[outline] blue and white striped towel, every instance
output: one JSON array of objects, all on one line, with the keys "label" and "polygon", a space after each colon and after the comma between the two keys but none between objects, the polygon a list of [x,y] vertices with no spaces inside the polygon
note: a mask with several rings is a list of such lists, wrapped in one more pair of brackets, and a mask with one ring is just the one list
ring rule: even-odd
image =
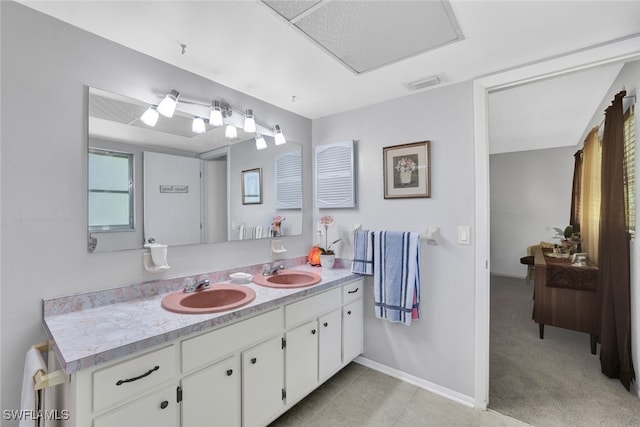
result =
[{"label": "blue and white striped towel", "polygon": [[419,252],[419,233],[409,232],[403,232],[375,231],[374,236],[374,297],[376,317],[384,319],[394,323],[402,323],[409,326],[413,319],[419,318],[420,291]]},{"label": "blue and white striped towel", "polygon": [[354,273],[364,275],[373,275],[373,231],[357,229],[354,233],[354,254],[351,267],[351,271]]}]

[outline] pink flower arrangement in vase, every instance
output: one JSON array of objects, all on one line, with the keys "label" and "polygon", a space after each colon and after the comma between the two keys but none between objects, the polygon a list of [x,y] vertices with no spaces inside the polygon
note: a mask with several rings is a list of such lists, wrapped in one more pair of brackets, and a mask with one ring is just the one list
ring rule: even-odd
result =
[{"label": "pink flower arrangement in vase", "polygon": [[285,219],[284,217],[277,215],[278,216],[274,216],[272,220],[271,227],[272,236],[275,237],[281,236],[281,227],[282,223]]}]

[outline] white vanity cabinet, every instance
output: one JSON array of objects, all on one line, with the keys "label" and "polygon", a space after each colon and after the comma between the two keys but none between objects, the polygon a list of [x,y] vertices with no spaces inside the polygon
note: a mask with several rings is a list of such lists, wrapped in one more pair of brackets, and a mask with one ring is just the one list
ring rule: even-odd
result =
[{"label": "white vanity cabinet", "polygon": [[319,341],[318,350],[318,380],[322,382],[338,371],[342,366],[341,349],[342,325],[341,310],[337,309],[318,318]]},{"label": "white vanity cabinet", "polygon": [[326,364],[324,361],[320,362],[319,355],[324,355],[332,352],[338,355],[338,360],[341,351],[339,340],[334,348],[324,348],[326,343],[322,342],[324,350],[320,351],[320,325],[319,318],[331,311],[339,310],[341,305],[341,288],[334,289],[285,306],[285,343],[286,351],[285,356],[286,390],[287,404],[295,403],[318,386],[319,381],[318,374],[319,363]]},{"label": "white vanity cabinet", "polygon": [[176,401],[176,386],[167,386],[124,405],[103,415],[96,417],[93,423],[93,427],[171,427],[179,425],[179,405]]},{"label": "white vanity cabinet", "polygon": [[71,376],[71,381],[64,388],[60,398],[64,408],[71,410],[71,419],[65,422],[65,427],[70,425],[78,427],[85,426],[103,427],[174,426],[179,425],[179,405],[177,401],[177,386],[175,382],[178,372],[178,349],[176,345],[170,344],[157,349],[119,360],[106,365],[80,371]]},{"label": "white vanity cabinet", "polygon": [[284,406],[283,386],[284,378],[284,360],[282,344],[282,337],[278,336],[242,352],[242,414],[244,427],[254,427],[263,426],[280,414]]},{"label": "white vanity cabinet", "polygon": [[211,420],[215,420],[215,425],[226,426],[240,426],[241,408],[240,400],[241,386],[241,378],[240,359],[236,354],[199,371],[182,379],[181,383],[182,395],[182,427],[200,427],[213,424]]},{"label": "white vanity cabinet", "polygon": [[361,279],[343,286],[342,326],[342,356],[343,364],[346,364],[362,353],[363,349],[363,280]]},{"label": "white vanity cabinet", "polygon": [[279,411],[283,405],[282,390],[283,386],[282,309],[278,308],[228,326],[181,341],[182,355],[182,373],[188,373],[198,368],[196,372],[182,379],[182,426],[241,426],[255,426],[263,424],[266,419]]},{"label": "white vanity cabinet", "polygon": [[362,350],[362,280],[356,280],[291,303],[277,306],[269,311],[197,335],[175,340],[137,354],[78,371],[72,375],[70,382],[63,387],[62,407],[71,411],[71,419],[65,422],[64,427],[101,427],[228,426],[257,427],[267,425],[356,357]]}]

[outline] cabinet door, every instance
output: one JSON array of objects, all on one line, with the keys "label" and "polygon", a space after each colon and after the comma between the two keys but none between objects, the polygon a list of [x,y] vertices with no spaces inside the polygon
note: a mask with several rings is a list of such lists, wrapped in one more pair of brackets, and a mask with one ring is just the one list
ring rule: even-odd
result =
[{"label": "cabinet door", "polygon": [[182,404],[182,427],[190,427],[219,426],[224,427],[240,426],[240,384],[240,368],[239,357],[235,355],[207,368],[201,370],[183,379],[182,384],[183,397]]},{"label": "cabinet door", "polygon": [[342,360],[343,364],[348,363],[363,352],[363,300],[359,299],[343,307],[343,325],[342,343],[343,355]]},{"label": "cabinet door", "polygon": [[277,336],[242,353],[242,423],[244,427],[264,426],[280,413],[284,404],[282,393],[284,382],[284,360],[281,337]]},{"label": "cabinet door", "polygon": [[306,395],[316,387],[318,380],[318,322],[314,320],[289,331],[286,334],[286,381],[287,403],[294,403]]},{"label": "cabinet door", "polygon": [[177,386],[169,386],[124,405],[104,415],[94,419],[93,427],[175,427],[179,425],[178,408],[176,393]]},{"label": "cabinet door", "polygon": [[319,337],[318,368],[319,380],[322,381],[340,369],[341,365],[341,336],[342,332],[341,321],[341,310],[339,309],[322,316],[318,319]]}]

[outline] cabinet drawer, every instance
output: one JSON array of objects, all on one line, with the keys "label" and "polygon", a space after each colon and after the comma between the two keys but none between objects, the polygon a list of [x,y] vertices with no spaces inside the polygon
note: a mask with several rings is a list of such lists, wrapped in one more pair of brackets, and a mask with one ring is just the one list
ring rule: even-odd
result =
[{"label": "cabinet drawer", "polygon": [[279,332],[282,327],[282,309],[277,309],[217,330],[181,342],[182,354],[182,372],[186,372],[213,362],[227,355]]},{"label": "cabinet drawer", "polygon": [[170,427],[178,425],[179,421],[179,405],[176,401],[176,388],[173,384],[118,408],[99,417],[94,420],[93,427]]},{"label": "cabinet drawer", "polygon": [[289,328],[304,321],[313,319],[322,314],[323,314],[340,305],[341,297],[341,289],[337,288],[318,295],[290,304],[285,307],[285,327]]},{"label": "cabinet drawer", "polygon": [[342,298],[343,304],[347,304],[360,298],[362,298],[363,292],[363,281],[364,280],[360,279],[353,282],[347,284],[342,287]]},{"label": "cabinet drawer", "polygon": [[98,411],[113,404],[147,392],[152,388],[175,377],[177,373],[176,347],[172,345],[160,349],[93,372],[93,411]]}]

